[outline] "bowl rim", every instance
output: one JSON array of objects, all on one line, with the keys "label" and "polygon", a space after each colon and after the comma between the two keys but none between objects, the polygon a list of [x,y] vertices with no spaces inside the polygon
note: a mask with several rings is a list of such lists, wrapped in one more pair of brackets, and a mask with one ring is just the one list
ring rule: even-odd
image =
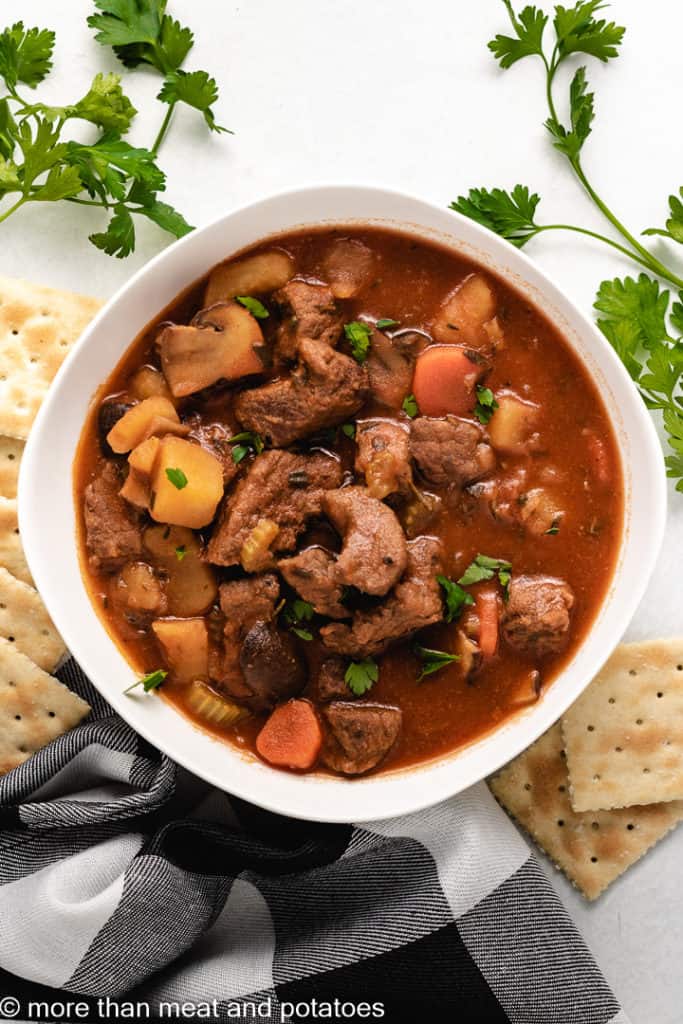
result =
[{"label": "bowl rim", "polygon": [[[381,186],[335,183],[292,188],[237,206],[166,248],[137,271],[105,304],[69,352],[38,413],[23,456],[18,489],[19,522],[29,567],[49,612],[72,653],[100,693],[133,729],[179,764],[219,788],[275,812],[304,819],[328,822],[361,822],[394,817],[433,805],[484,778],[523,750],[556,721],[603,665],[632,617],[649,581],[663,537],[667,502],[663,457],[655,427],[623,365],[597,328],[556,283],[525,254],[475,222],[420,197]],[[618,409],[608,409],[617,440],[626,485],[627,472],[641,477],[638,493],[625,487],[624,534],[637,507],[649,527],[638,550],[638,577],[622,580],[621,563],[628,545],[624,535],[609,590],[586,636],[532,712],[518,713],[464,747],[429,762],[357,780],[320,775],[299,775],[278,771],[203,731],[166,702],[125,698],[104,681],[105,668],[84,650],[85,636],[70,616],[69,605],[44,536],[51,532],[50,511],[41,496],[51,441],[58,430],[61,394],[74,384],[79,368],[110,320],[120,314],[143,281],[152,280],[187,251],[201,251],[214,232],[229,231],[230,221],[253,218],[266,207],[295,207],[308,201],[379,206],[379,216],[313,217],[264,234],[257,231],[251,241],[233,248],[226,244],[227,257],[260,241],[301,226],[381,224],[411,231],[427,240],[435,230],[425,227],[418,215],[444,222],[437,240],[461,251],[470,249],[473,261],[482,263],[524,294],[537,293],[546,315],[586,366],[589,355],[620,402]],[[99,619],[82,580],[75,537],[57,551],[56,562],[70,571],[74,562],[87,601],[111,649],[107,654],[127,676],[119,681],[120,691],[136,675]],[[584,658],[579,677],[570,686],[566,680],[596,630],[610,633],[607,647]],[[382,206],[410,207],[410,216],[396,218],[382,212]],[[625,458],[626,442],[634,442],[639,466],[628,465]],[[619,414],[629,416],[634,436],[620,432],[616,419]],[[117,359],[121,358],[145,323],[122,339]],[[171,740],[162,729],[170,723],[162,707],[186,727],[171,728]],[[68,494],[71,506],[74,447],[69,452]],[[568,330],[586,341],[582,352],[568,335]],[[606,624],[605,609],[609,608],[618,626]],[[112,370],[114,362],[100,375],[97,388]],[[561,310],[566,326],[559,326],[557,312]],[[206,271],[218,261],[209,258]],[[88,387],[88,405],[94,396]]]}]

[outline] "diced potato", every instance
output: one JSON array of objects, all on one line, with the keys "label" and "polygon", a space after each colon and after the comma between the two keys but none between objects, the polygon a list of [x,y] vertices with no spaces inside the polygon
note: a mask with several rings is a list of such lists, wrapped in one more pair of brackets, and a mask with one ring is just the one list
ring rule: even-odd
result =
[{"label": "diced potato", "polygon": [[262,518],[257,523],[243,544],[240,553],[240,561],[245,572],[258,572],[268,567],[272,562],[271,546],[279,532],[279,525],[272,520]]},{"label": "diced potato", "polygon": [[216,599],[218,591],[214,570],[201,559],[201,546],[195,534],[187,527],[158,525],[146,528],[143,538],[143,544],[155,564],[164,570],[167,580],[165,588],[168,614],[182,618],[188,618],[206,613]]},{"label": "diced potato", "polygon": [[466,278],[445,300],[438,312],[432,327],[432,333],[435,340],[441,343],[456,343],[473,347],[480,347],[484,339],[488,345],[488,340],[482,330],[483,325],[494,317],[496,309],[495,297],[492,289],[483,275],[475,273]]},{"label": "diced potato", "polygon": [[559,526],[563,517],[563,513],[551,496],[545,489],[539,487],[531,489],[521,496],[523,500],[519,506],[519,519],[530,533],[539,536],[544,535],[550,530]]},{"label": "diced potato", "polygon": [[157,369],[151,366],[142,366],[134,375],[129,384],[129,390],[134,397],[141,401],[147,398],[158,396],[171,398],[170,390],[162,373]]},{"label": "diced potato", "polygon": [[492,319],[484,323],[482,327],[484,333],[490,343],[493,350],[497,352],[504,348],[505,339],[502,327],[498,317],[494,316]]},{"label": "diced potato", "polygon": [[160,446],[160,441],[157,436],[153,436],[137,445],[131,452],[128,458],[129,467],[142,475],[151,476]]},{"label": "diced potato", "polygon": [[176,436],[185,437],[190,433],[190,427],[186,424],[171,419],[164,416],[154,416],[150,422],[145,434],[146,439],[154,437],[160,437],[169,434]]},{"label": "diced potato", "polygon": [[187,696],[188,705],[199,717],[211,725],[225,727],[233,724],[249,714],[248,710],[212,690],[205,682],[195,681],[189,690]]},{"label": "diced potato", "polygon": [[221,264],[214,268],[209,277],[204,298],[205,305],[209,306],[220,301],[226,301],[240,295],[259,295],[278,289],[288,282],[294,274],[294,262],[288,254],[279,250],[263,252],[232,263]]},{"label": "diced potato", "polygon": [[148,510],[151,500],[151,486],[149,477],[143,475],[134,470],[130,470],[128,475],[124,483],[119,492],[120,496],[138,508]]},{"label": "diced potato", "polygon": [[216,305],[199,313],[191,325],[167,325],[160,334],[159,341],[163,372],[174,397],[183,397],[204,389],[221,380],[230,381],[263,372],[264,364],[260,354],[264,344],[262,332],[257,320],[240,303],[230,302]]},{"label": "diced potato", "polygon": [[332,243],[324,258],[324,277],[329,283],[335,298],[346,299],[354,297],[368,281],[372,273],[375,257],[369,248],[359,241],[347,238],[339,238]]},{"label": "diced potato", "polygon": [[495,395],[499,406],[495,411],[488,425],[488,432],[492,444],[497,450],[510,454],[524,454],[533,436],[539,409],[537,405],[523,400],[516,395],[503,393]]},{"label": "diced potato", "polygon": [[187,682],[208,677],[209,640],[207,627],[203,618],[192,618],[190,619],[160,619],[152,622],[152,628],[163,650],[165,659],[174,678],[180,682]]},{"label": "diced potato", "polygon": [[[218,459],[199,445],[181,438],[167,436],[162,438],[152,477],[153,500],[150,509],[151,517],[159,522],[199,529],[213,520],[217,506],[223,495],[223,469]],[[179,470],[183,485],[179,487],[172,480],[174,470]]]},{"label": "diced potato", "polygon": [[166,610],[166,600],[162,583],[150,565],[144,562],[136,562],[125,565],[113,582],[112,598],[116,603],[123,606],[129,611],[137,613],[164,614]]},{"label": "diced potato", "polygon": [[120,454],[130,451],[149,436],[148,431],[150,425],[155,418],[162,417],[178,424],[179,418],[173,404],[167,399],[161,396],[155,396],[144,400],[135,405],[120,418],[108,433],[107,442],[115,453]]}]

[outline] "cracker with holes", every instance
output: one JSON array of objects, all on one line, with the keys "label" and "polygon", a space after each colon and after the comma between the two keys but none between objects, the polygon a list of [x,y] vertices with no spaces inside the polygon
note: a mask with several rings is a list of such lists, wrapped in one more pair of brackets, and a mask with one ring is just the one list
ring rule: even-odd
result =
[{"label": "cracker with holes", "polygon": [[0,639],[0,774],[4,774],[24,762],[35,752],[79,723],[90,711],[89,705],[54,678],[42,670],[7,640]]},{"label": "cracker with holes", "polygon": [[564,717],[562,723],[571,789],[572,804],[576,811],[613,808],[683,799],[683,638],[620,645],[595,679]]},{"label": "cracker with holes", "polygon": [[50,618],[36,590],[32,587],[17,579],[4,568],[0,568],[0,636],[7,639],[45,671],[52,671],[65,651],[65,647]]},{"label": "cracker with holes", "polygon": [[100,305],[97,300],[0,276],[0,434],[25,440],[41,403],[68,350],[94,316]]},{"label": "cracker with holes", "polygon": [[33,581],[24,556],[23,548],[19,533],[16,499],[11,499],[0,497],[0,567],[5,567],[14,577],[31,585]]},{"label": "cracker with holes", "polygon": [[0,496],[11,499],[16,498],[19,472],[20,465],[24,447],[24,442],[15,438],[0,436]]},{"label": "cracker with holes", "polygon": [[569,797],[569,784],[561,728],[559,722],[488,783],[499,802],[590,901],[597,898],[601,892],[683,819],[683,801],[672,801],[628,808],[577,813],[572,808]]}]

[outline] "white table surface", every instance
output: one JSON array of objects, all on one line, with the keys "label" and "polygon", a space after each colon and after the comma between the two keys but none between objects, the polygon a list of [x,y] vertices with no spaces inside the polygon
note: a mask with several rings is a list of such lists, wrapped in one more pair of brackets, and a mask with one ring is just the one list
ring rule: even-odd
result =
[{"label": "white table surface", "polygon": [[[502,74],[485,48],[487,40],[507,27],[504,9],[497,0],[370,0],[296,0],[288,4],[272,0],[169,0],[169,10],[194,28],[197,40],[186,66],[213,72],[222,90],[216,116],[237,134],[210,138],[196,112],[180,111],[159,159],[169,178],[167,198],[198,226],[234,206],[301,183],[332,182],[382,184],[409,191],[443,205],[471,186],[529,184],[543,196],[539,220],[576,222],[601,230],[605,227],[541,128],[544,117],[542,68],[527,60]],[[683,146],[680,125],[680,37],[683,30],[683,7],[668,0],[615,0],[608,13],[628,29],[621,57],[606,67],[591,60],[588,74],[597,94],[597,118],[583,161],[595,184],[634,231],[664,221],[667,195],[683,181]],[[589,905],[548,865],[548,872],[634,1024],[679,1024],[683,1019],[683,827],[626,874],[595,905]],[[167,241],[154,226],[141,224],[136,254],[122,262],[103,255],[87,243],[86,234],[101,227],[100,212],[63,204],[24,209],[0,228],[0,272],[107,297]],[[19,20],[57,30],[56,67],[41,91],[51,103],[71,102],[84,93],[95,70],[121,70],[112,54],[95,44],[84,20],[93,7],[87,0],[4,0],[3,23]],[[608,249],[559,233],[545,236],[527,249],[581,307],[589,311],[599,281],[634,270]],[[629,635],[632,639],[683,632],[683,585],[680,568],[683,545],[683,497],[671,491],[666,551]],[[150,146],[164,110],[154,101],[159,79],[145,71],[126,74],[126,88],[140,112],[129,139]]]}]

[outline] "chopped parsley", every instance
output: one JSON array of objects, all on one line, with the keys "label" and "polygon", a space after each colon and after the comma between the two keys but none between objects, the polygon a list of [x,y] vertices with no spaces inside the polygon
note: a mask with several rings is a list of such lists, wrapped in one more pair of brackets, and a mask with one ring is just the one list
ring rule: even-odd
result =
[{"label": "chopped parsley", "polygon": [[184,559],[187,554],[187,549],[185,545],[181,545],[175,548],[175,554],[178,561],[180,562]]},{"label": "chopped parsley", "polygon": [[146,675],[123,691],[127,694],[139,686],[142,686],[145,694],[160,687],[168,674],[165,670],[158,669]]},{"label": "chopped parsley", "polygon": [[489,388],[481,385],[477,385],[476,390],[477,400],[474,413],[478,420],[484,425],[488,424],[492,417],[495,410],[499,408],[499,404],[495,398],[493,391]]},{"label": "chopped parsley", "polygon": [[356,434],[356,425],[352,422],[342,424],[341,429],[343,434],[350,439],[354,439]]},{"label": "chopped parsley", "polygon": [[419,408],[415,396],[411,393],[405,397],[402,403],[402,409],[411,419],[416,417],[419,413]]},{"label": "chopped parsley", "polygon": [[367,358],[370,346],[372,328],[366,323],[358,321],[354,321],[344,325],[344,329],[345,335],[350,344],[353,356],[360,365],[365,362]]},{"label": "chopped parsley", "polygon": [[176,489],[181,490],[187,486],[188,482],[188,478],[182,469],[178,468],[171,468],[166,468],[166,476],[171,483]]},{"label": "chopped parsley", "polygon": [[305,641],[313,641],[313,635],[309,629],[305,628],[304,624],[310,622],[314,615],[314,608],[312,604],[299,598],[293,600],[284,602],[281,611],[282,618],[292,632],[301,639]]},{"label": "chopped parsley", "polygon": [[234,445],[232,452],[232,458],[234,463],[239,464],[246,456],[252,452],[257,456],[263,452],[265,445],[263,440],[259,434],[251,431],[244,431],[233,436],[228,439],[228,443]]},{"label": "chopped parsley", "polygon": [[379,676],[379,668],[376,662],[370,657],[358,662],[352,661],[349,665],[345,673],[345,681],[350,691],[356,696],[361,696],[368,692],[377,681]]},{"label": "chopped parsley", "polygon": [[269,312],[262,302],[255,298],[250,296],[236,296],[236,301],[249,311],[256,319],[265,319],[269,317]]},{"label": "chopped parsley", "polygon": [[461,586],[469,586],[479,582],[493,579],[496,574],[506,597],[511,575],[511,563],[505,560],[479,554],[467,568],[464,573],[457,582]]},{"label": "chopped parsley", "polygon": [[559,533],[560,529],[560,519],[558,518],[552,521],[552,523],[549,529],[545,530],[545,535],[555,535]]},{"label": "chopped parsley", "polygon": [[376,328],[382,331],[394,326],[398,326],[399,321],[391,318],[381,318],[376,321]]},{"label": "chopped parsley", "polygon": [[437,580],[443,590],[446,609],[445,621],[449,623],[454,621],[459,617],[466,606],[474,604],[474,600],[471,594],[466,591],[457,583],[442,575],[438,575]]},{"label": "chopped parsley", "polygon": [[422,665],[421,671],[417,681],[419,682],[427,676],[432,674],[446,667],[447,665],[459,660],[461,656],[438,650],[426,648],[416,644],[413,648],[414,652],[421,661]]}]

